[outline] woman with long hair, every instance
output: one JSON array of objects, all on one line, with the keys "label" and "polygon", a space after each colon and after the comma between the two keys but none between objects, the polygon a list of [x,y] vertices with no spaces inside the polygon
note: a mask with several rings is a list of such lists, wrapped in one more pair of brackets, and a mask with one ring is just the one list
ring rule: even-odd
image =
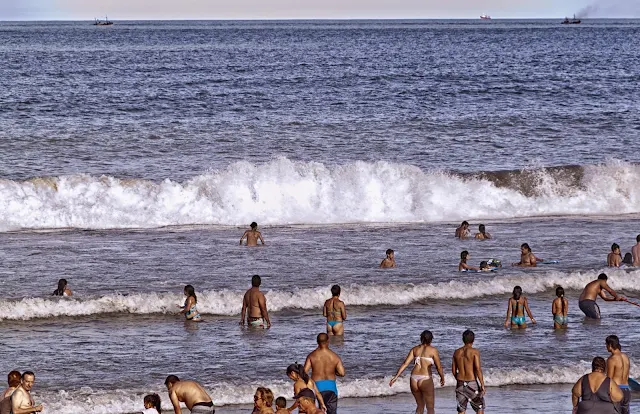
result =
[{"label": "woman with long hair", "polygon": [[184,313],[187,320],[194,321],[201,321],[201,317],[197,309],[197,298],[194,287],[191,285],[186,285],[184,289],[184,294],[187,298],[183,307],[180,313]]},{"label": "woman with long hair", "polygon": [[512,297],[509,299],[507,312],[504,326],[508,328],[510,323],[512,328],[526,328],[526,323],[525,310],[528,315],[532,323],[536,325],[536,321],[533,317],[528,305],[528,301],[526,297],[522,295],[522,288],[519,286],[515,286],[512,293]]},{"label": "woman with long hair", "polygon": [[554,323],[554,329],[566,329],[568,326],[567,314],[568,312],[568,300],[564,297],[565,293],[563,287],[559,286],[556,289],[556,297],[552,304],[552,311]]},{"label": "woman with long hair", "polygon": [[410,376],[410,388],[417,405],[416,414],[423,414],[426,406],[427,414],[434,414],[435,389],[432,374],[432,367],[435,366],[440,378],[440,385],[444,387],[444,377],[438,351],[436,348],[431,345],[433,338],[433,334],[428,330],[424,330],[420,336],[421,344],[414,347],[410,350],[405,360],[391,380],[389,385],[392,386],[405,369],[413,362],[415,363]]},{"label": "woman with long hair", "polygon": [[460,262],[458,267],[458,271],[465,271],[467,270],[478,271],[481,270],[475,267],[467,265],[467,261],[470,257],[470,253],[466,250],[465,250],[461,252],[460,257]]},{"label": "woman with long hair", "polygon": [[[307,388],[314,392],[320,408],[326,411],[326,407],[321,394],[318,390],[314,380],[310,378],[304,370],[303,365],[296,363],[288,365],[286,372],[287,376],[294,382],[293,387],[294,398],[302,389]],[[297,403],[289,409],[291,410],[296,409]],[[305,411],[300,411],[298,412],[302,413]]]},{"label": "woman with long hair", "polygon": [[59,279],[57,289],[53,292],[52,296],[72,296],[72,292],[68,287],[68,283],[66,279]]},{"label": "woman with long hair", "polygon": [[161,405],[161,400],[158,394],[149,394],[145,396],[143,401],[145,409],[142,412],[142,414],[162,414]]}]

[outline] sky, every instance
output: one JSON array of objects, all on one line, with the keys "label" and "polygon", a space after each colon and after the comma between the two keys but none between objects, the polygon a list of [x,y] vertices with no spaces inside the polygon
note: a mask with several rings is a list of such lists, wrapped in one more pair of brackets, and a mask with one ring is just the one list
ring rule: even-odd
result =
[{"label": "sky", "polygon": [[111,20],[196,19],[200,20],[215,19],[308,19],[397,18],[476,18],[485,12],[495,18],[557,18],[576,13],[582,17],[640,17],[640,0],[354,0],[0,0],[0,20],[88,20],[108,14]]}]

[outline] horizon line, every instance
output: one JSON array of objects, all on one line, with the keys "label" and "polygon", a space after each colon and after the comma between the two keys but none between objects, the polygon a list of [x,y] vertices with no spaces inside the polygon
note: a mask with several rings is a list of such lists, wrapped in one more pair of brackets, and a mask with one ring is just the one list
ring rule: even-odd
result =
[{"label": "horizon line", "polygon": [[[422,21],[445,20],[455,20],[488,21],[481,19],[478,17],[415,17],[408,18],[396,17],[361,17],[307,18],[296,17],[268,18],[208,18],[204,19],[186,18],[155,18],[141,19],[135,18],[111,19],[109,21],[121,21],[125,22],[144,21],[191,21],[195,22],[200,21],[375,21],[379,20],[396,21]],[[80,19],[63,19],[59,18],[45,19],[14,19],[4,20],[0,19],[0,22],[77,22],[94,21],[96,17],[92,18]],[[565,16],[559,17],[556,16],[552,17],[492,17],[488,20],[551,20],[562,19],[569,16]],[[638,20],[638,17],[583,17],[577,16],[577,18],[588,20]]]}]

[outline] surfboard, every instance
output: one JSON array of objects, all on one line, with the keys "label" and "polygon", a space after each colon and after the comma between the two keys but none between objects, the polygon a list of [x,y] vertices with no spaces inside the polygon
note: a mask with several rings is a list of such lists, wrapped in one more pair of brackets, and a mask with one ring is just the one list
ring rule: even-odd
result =
[{"label": "surfboard", "polygon": [[557,260],[547,260],[549,261],[537,262],[537,264],[557,264],[560,262]]},{"label": "surfboard", "polygon": [[628,380],[630,389],[634,391],[640,391],[640,382],[633,378],[629,378]]},{"label": "surfboard", "polygon": [[461,272],[476,273],[480,273],[493,272],[498,270],[498,268],[490,268],[490,269],[483,271],[479,270],[465,269],[461,270]]}]

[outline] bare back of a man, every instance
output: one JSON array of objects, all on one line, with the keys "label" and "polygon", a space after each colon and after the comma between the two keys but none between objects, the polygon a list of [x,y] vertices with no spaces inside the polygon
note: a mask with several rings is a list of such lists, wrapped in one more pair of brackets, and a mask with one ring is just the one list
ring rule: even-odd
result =
[{"label": "bare back of a man", "polygon": [[637,244],[632,247],[633,266],[640,266],[640,236],[639,234],[636,238]]},{"label": "bare back of a man", "polygon": [[318,348],[308,355],[304,365],[304,372],[313,371],[311,376],[323,398],[327,410],[327,414],[337,414],[338,394],[336,383],[336,376],[345,376],[345,370],[341,358],[334,352],[330,350],[328,346],[329,336],[325,333],[321,333],[317,337]]},{"label": "bare back of a man", "polygon": [[178,378],[170,375],[165,383],[168,389],[169,397],[173,405],[175,414],[182,414],[180,402],[183,402],[192,413],[214,413],[212,400],[209,395],[199,383],[189,380],[180,380],[174,381]]},{"label": "bare back of a man", "polygon": [[252,287],[247,290],[243,298],[243,303],[241,313],[241,320],[240,324],[244,324],[246,316],[246,320],[249,327],[264,327],[266,321],[267,327],[271,327],[270,319],[268,314],[265,295],[259,290],[261,279],[257,274],[252,277]]},{"label": "bare back of a man", "polygon": [[458,349],[454,352],[452,366],[452,372],[457,381],[456,386],[456,391],[457,409],[458,413],[466,413],[467,404],[471,404],[472,409],[476,412],[481,414],[484,413],[485,404],[484,397],[485,388],[480,359],[480,352],[472,347],[475,337],[472,331],[468,330],[463,333],[463,338],[464,346]]},{"label": "bare back of a man", "polygon": [[606,372],[607,376],[617,383],[623,395],[622,401],[620,403],[620,414],[629,414],[630,410],[631,392],[628,382],[629,382],[630,362],[628,356],[622,352],[622,347],[617,336],[615,335],[609,335],[605,341],[607,351],[611,353],[611,356],[607,359],[606,366]]},{"label": "bare back of a man", "polygon": [[240,246],[246,238],[246,246],[258,246],[258,240],[260,240],[263,246],[265,244],[264,240],[261,234],[257,229],[257,224],[254,222],[250,225],[251,229],[245,231],[243,235],[240,240]]}]

